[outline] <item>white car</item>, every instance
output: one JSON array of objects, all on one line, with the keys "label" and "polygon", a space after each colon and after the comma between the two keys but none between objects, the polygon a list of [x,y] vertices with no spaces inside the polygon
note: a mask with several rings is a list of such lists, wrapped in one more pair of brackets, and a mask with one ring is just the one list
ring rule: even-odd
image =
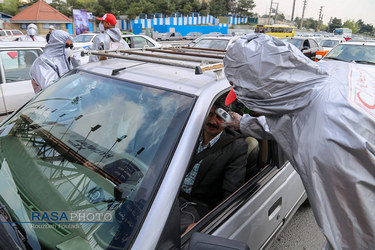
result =
[{"label": "white car", "polygon": [[346,43],[339,44],[331,50],[324,56],[325,57],[320,56],[316,58],[320,61],[323,57],[323,61],[327,61],[331,60],[347,62],[349,63],[353,62],[358,64],[362,64],[371,65],[372,68],[375,63],[375,43],[367,42],[344,42]]},{"label": "white car", "polygon": [[147,36],[143,35],[137,35],[125,34],[127,35],[122,35],[122,37],[128,44],[130,48],[142,48],[146,47],[151,48],[161,48],[162,46],[162,44]]},{"label": "white car", "polygon": [[190,47],[203,48],[210,49],[227,50],[230,45],[236,41],[239,37],[240,36],[219,35],[221,36],[202,36],[195,40],[191,43],[189,45]]},{"label": "white car", "polygon": [[30,98],[34,96],[34,91],[31,82],[31,78],[29,73],[31,65],[38,56],[42,53],[45,43],[31,42],[0,42],[0,53],[1,57],[0,64],[0,83],[1,81],[0,90],[0,114],[7,114],[17,109],[27,102]]},{"label": "white car", "polygon": [[324,51],[329,51],[334,47],[339,44],[346,42],[347,41],[343,38],[337,38],[333,37],[331,38],[325,38],[319,41],[319,45],[323,48]]},{"label": "white car", "polygon": [[[86,64],[70,72],[41,92],[23,107],[5,120],[0,127],[0,202],[7,221],[17,222],[17,227],[12,227],[10,223],[1,223],[2,241],[12,244],[13,248],[58,249],[178,249],[195,249],[197,242],[205,249],[247,249],[247,245],[252,249],[263,249],[281,231],[307,196],[300,178],[275,141],[247,137],[249,142],[246,182],[218,205],[214,207],[187,232],[180,232],[179,193],[206,120],[215,101],[224,99],[231,87],[224,75],[222,65],[212,58],[205,58],[207,64],[201,65],[199,61],[177,60],[172,49],[169,60],[165,52],[162,59],[144,55],[131,55],[100,62]],[[229,108],[241,110],[241,103],[232,103]]]},{"label": "white car", "polygon": [[[147,46],[150,48],[160,48],[161,44],[149,37],[144,35],[137,35],[128,34],[120,36],[128,43],[128,44],[130,48],[144,48],[142,47]],[[96,36],[100,34],[101,33],[85,33],[77,36],[73,38],[73,40],[74,50],[87,49],[93,44],[93,41]]]},{"label": "white car", "polygon": [[87,49],[92,45],[93,41],[93,39],[100,33],[85,33],[78,35],[73,38],[73,41],[74,49]]},{"label": "white car", "polygon": [[24,35],[20,30],[0,30],[0,41],[13,41],[20,37]]}]

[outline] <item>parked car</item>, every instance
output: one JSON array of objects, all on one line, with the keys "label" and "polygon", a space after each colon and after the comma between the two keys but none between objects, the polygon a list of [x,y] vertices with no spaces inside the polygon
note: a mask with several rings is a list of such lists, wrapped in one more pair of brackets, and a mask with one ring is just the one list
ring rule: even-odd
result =
[{"label": "parked car", "polygon": [[323,49],[314,38],[310,37],[293,37],[291,38],[282,38],[281,40],[285,42],[288,42],[292,44],[302,51],[302,53],[306,56],[311,59],[315,58],[316,52],[318,51],[322,51]]},{"label": "parked car", "polygon": [[[146,45],[150,47],[151,48],[160,48],[161,44],[151,38],[147,36],[141,35],[127,34],[123,34],[122,37],[128,44],[130,48],[142,48]],[[76,50],[87,49],[93,44],[93,41],[96,36],[100,34],[101,33],[84,33],[86,34],[81,34],[73,38],[74,49]]]},{"label": "parked car", "polygon": [[16,110],[29,100],[35,94],[32,86],[29,72],[32,64],[37,57],[42,54],[42,50],[46,43],[32,42],[0,42],[0,53],[1,57],[0,64],[1,71],[0,72],[1,80],[0,91],[0,114],[6,114]]},{"label": "parked car", "polygon": [[343,43],[347,41],[343,38],[337,38],[333,37],[331,38],[325,38],[320,41],[319,40],[319,45],[321,46],[323,50],[328,51],[330,50],[337,45]]},{"label": "parked car", "polygon": [[122,35],[122,37],[128,44],[130,48],[143,48],[146,46],[148,46],[150,48],[161,48],[162,46],[162,44],[147,36],[143,35],[132,35],[128,34],[130,35]]},{"label": "parked car", "polygon": [[322,57],[324,61],[329,61],[331,60],[347,62],[354,62],[358,64],[362,64],[375,65],[375,43],[361,42],[347,42],[338,45],[335,47],[323,57],[318,55],[317,59],[321,61]]},{"label": "parked car", "polygon": [[20,30],[0,30],[0,41],[13,41],[20,37],[24,35]]},{"label": "parked car", "polygon": [[200,32],[190,32],[182,38],[185,40],[193,40],[201,36],[203,34]]},{"label": "parked car", "polygon": [[93,43],[94,38],[101,33],[85,33],[78,35],[73,38],[73,41],[74,49],[86,49],[90,47]]},{"label": "parked car", "polygon": [[189,44],[190,47],[203,48],[217,49],[221,50],[225,50],[240,37],[236,36],[225,36],[221,35],[219,36],[207,36],[201,37],[197,39],[192,43]]},{"label": "parked car", "polygon": [[[253,174],[246,177],[246,183],[211,211],[188,231],[182,234],[179,229],[179,211],[178,198],[181,185],[201,134],[201,130],[212,105],[219,98],[225,97],[231,87],[223,75],[223,68],[210,71],[194,62],[164,59],[148,61],[146,56],[133,55],[124,59],[108,59],[105,64],[101,62],[87,64],[75,69],[45,89],[0,125],[1,198],[2,214],[9,214],[8,221],[20,221],[32,223],[18,223],[16,228],[6,223],[0,223],[9,233],[3,235],[2,241],[21,248],[23,244],[30,248],[89,249],[119,248],[124,249],[186,249],[190,245],[193,250],[195,242],[209,243],[212,249],[237,245],[239,241],[246,244],[252,249],[262,249],[283,228],[306,198],[305,190],[299,176],[285,157],[283,152],[273,140],[255,140],[259,150],[253,159],[249,159],[247,168],[254,170]],[[110,218],[104,223],[87,219],[82,222],[58,224],[66,218],[53,221],[39,218],[39,223],[33,226],[32,222],[38,219],[31,216],[44,211],[87,214],[108,213]],[[241,109],[241,103],[235,103],[231,108]],[[24,241],[15,239],[22,236]]]},{"label": "parked car", "polygon": [[174,41],[183,40],[183,39],[182,35],[178,32],[166,32],[168,33],[164,33],[159,39],[159,40],[164,41]]}]

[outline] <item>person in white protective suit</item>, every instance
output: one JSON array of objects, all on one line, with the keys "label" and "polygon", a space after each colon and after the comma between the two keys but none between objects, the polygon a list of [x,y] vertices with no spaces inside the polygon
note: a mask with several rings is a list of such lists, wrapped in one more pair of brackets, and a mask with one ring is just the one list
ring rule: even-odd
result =
[{"label": "person in white protective suit", "polygon": [[27,28],[27,32],[26,35],[22,36],[17,39],[17,41],[31,41],[42,42],[46,42],[46,39],[38,35],[38,29],[36,25],[34,24],[29,24]]},{"label": "person in white protective suit", "polygon": [[[106,50],[129,49],[128,44],[122,39],[120,30],[117,28],[115,28],[117,21],[113,14],[107,13],[101,18],[96,19],[101,21],[99,25],[100,31],[103,32],[95,37],[93,41],[93,45],[90,48],[90,50]],[[100,57],[96,55],[91,55],[88,62],[95,62],[101,60],[106,60],[106,57]]]},{"label": "person in white protective suit", "polygon": [[258,117],[233,113],[234,121],[230,125],[257,138],[274,139],[286,154],[289,160],[301,177],[308,195],[315,217],[327,240],[326,249],[374,249],[375,243],[375,66],[335,61],[314,62],[307,58],[295,47],[276,38],[262,34],[256,35],[252,34],[241,38],[229,48],[224,59],[225,73],[228,80],[234,85],[227,97],[226,104],[228,105],[236,98],[252,111],[262,115]]},{"label": "person in white protective suit", "polygon": [[73,68],[71,56],[71,49],[73,48],[72,37],[66,32],[62,30],[56,30],[51,32],[49,43],[45,47],[42,55],[39,56],[34,62],[30,69],[30,74],[35,93],[40,91],[48,86],[58,79],[64,74],[69,71]]}]

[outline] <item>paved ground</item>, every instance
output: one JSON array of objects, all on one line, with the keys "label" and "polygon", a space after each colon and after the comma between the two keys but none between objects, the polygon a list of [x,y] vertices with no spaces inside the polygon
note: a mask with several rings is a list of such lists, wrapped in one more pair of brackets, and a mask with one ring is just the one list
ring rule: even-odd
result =
[{"label": "paved ground", "polygon": [[280,235],[276,238],[272,244],[269,249],[274,250],[314,250],[322,249],[325,243],[325,239],[323,235],[318,227],[314,218],[312,210],[308,202],[305,202],[299,209],[294,216],[287,226]]}]

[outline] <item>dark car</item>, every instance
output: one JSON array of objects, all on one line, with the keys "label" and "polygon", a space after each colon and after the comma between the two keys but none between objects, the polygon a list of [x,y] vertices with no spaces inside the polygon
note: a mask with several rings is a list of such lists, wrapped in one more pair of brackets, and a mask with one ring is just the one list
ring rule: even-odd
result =
[{"label": "dark car", "polygon": [[312,59],[315,57],[317,51],[319,51],[323,50],[323,49],[314,38],[308,37],[294,37],[290,38],[282,38],[281,40],[285,42],[288,42],[292,44],[302,51],[304,55]]}]

